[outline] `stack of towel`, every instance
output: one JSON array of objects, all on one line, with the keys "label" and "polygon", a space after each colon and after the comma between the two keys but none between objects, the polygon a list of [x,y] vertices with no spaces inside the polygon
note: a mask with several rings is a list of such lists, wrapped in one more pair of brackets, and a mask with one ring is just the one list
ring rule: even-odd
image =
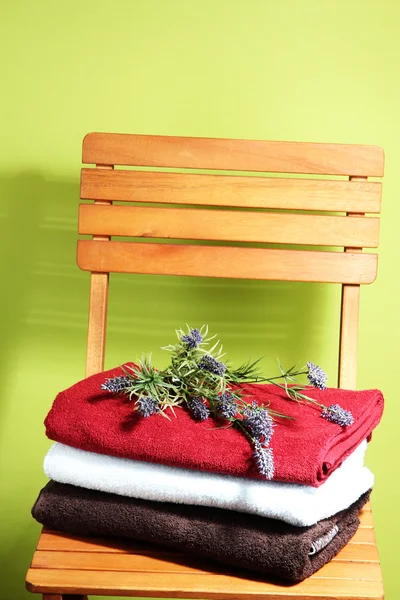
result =
[{"label": "stack of towel", "polygon": [[295,419],[278,419],[271,444],[274,452],[275,472],[274,481],[266,481],[257,471],[248,439],[239,431],[212,421],[197,422],[183,409],[177,409],[170,420],[154,415],[144,419],[132,410],[132,402],[125,397],[113,395],[100,388],[106,379],[124,374],[119,367],[83,380],[58,395],[45,421],[47,436],[56,442],[49,450],[44,463],[45,473],[51,480],[41,492],[32,510],[33,516],[47,527],[76,534],[125,537],[164,545],[190,554],[273,575],[295,582],[308,577],[336,555],[354,534],[359,524],[358,513],[368,499],[374,476],[364,464],[364,454],[372,431],[379,422],[383,409],[383,396],[378,390],[358,391],[309,389],[306,394],[324,405],[338,404],[353,414],[354,424],[344,428],[322,419],[319,407],[291,402],[280,389],[273,385],[249,384],[242,388],[247,397]]}]

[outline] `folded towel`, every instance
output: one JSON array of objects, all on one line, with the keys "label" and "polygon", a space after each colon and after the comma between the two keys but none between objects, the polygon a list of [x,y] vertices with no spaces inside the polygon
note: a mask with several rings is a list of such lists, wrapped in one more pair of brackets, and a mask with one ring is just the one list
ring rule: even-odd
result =
[{"label": "folded towel", "polygon": [[[158,415],[142,418],[133,408],[133,403],[125,396],[115,396],[100,388],[107,378],[124,374],[122,368],[118,367],[87,378],[58,394],[45,421],[47,435],[50,439],[84,450],[138,460],[256,479],[265,479],[258,472],[252,455],[253,449],[249,441],[239,430],[221,427],[221,423],[209,419],[202,422],[195,422],[185,409],[175,409],[176,417],[168,420]],[[275,461],[275,480],[319,486],[368,435],[381,419],[384,398],[378,390],[354,391],[335,389],[320,390],[313,388],[306,389],[308,395],[324,405],[339,404],[354,415],[354,424],[345,428],[321,418],[321,410],[314,405],[290,401],[281,389],[274,385],[248,384],[242,388],[248,398],[282,413],[293,416],[296,420],[278,419],[271,444]]]},{"label": "folded towel", "polygon": [[317,488],[303,485],[268,481],[260,481],[166,466],[157,464],[112,457],[80,450],[56,442],[47,453],[44,463],[44,469],[47,476],[55,481],[101,491],[148,500],[217,507],[281,520],[302,527],[311,525],[348,507],[373,486],[374,476],[363,464],[367,443],[365,439],[361,444],[323,484]]},{"label": "folded towel", "polygon": [[368,499],[369,493],[365,494],[348,509],[309,528],[297,528],[280,521],[213,508],[163,503],[134,499],[54,482],[49,482],[41,492],[32,510],[34,518],[49,528],[80,535],[117,536],[156,543],[200,557],[213,559],[223,563],[271,574],[293,581],[300,581],[315,572],[335,556],[354,534],[359,524],[358,511]]}]

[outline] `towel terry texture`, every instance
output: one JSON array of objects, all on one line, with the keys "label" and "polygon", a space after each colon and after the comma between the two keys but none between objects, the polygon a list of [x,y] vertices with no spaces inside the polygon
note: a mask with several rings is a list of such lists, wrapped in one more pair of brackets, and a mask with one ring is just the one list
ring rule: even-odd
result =
[{"label": "towel terry texture", "polygon": [[[248,478],[263,479],[254,463],[251,444],[240,431],[230,428],[221,429],[221,424],[210,419],[196,423],[184,409],[176,409],[176,417],[169,420],[156,415],[144,419],[133,410],[133,403],[126,397],[113,395],[100,388],[107,378],[123,375],[122,367],[118,367],[87,378],[58,394],[45,421],[47,435],[50,439],[81,449],[114,456]],[[338,404],[353,413],[355,424],[344,428],[323,419],[319,408],[310,404],[301,404],[288,400],[284,392],[276,386],[261,384],[248,384],[242,387],[248,401],[264,404],[282,413],[295,417],[295,420],[278,419],[271,444],[274,452],[275,468],[275,480],[319,486],[364,439],[368,438],[381,417],[383,406],[383,395],[377,390],[357,391],[307,388],[307,395],[325,405]]]},{"label": "towel terry texture", "polygon": [[[311,575],[335,556],[354,534],[359,524],[358,511],[368,499],[369,493],[365,494],[349,508],[308,528],[298,528],[276,520],[214,508],[162,503],[123,497],[50,481],[41,492],[32,510],[33,517],[47,527],[80,535],[115,536],[155,543],[199,557],[211,559],[230,565],[270,574],[295,582],[300,581]],[[328,544],[310,556],[310,550],[321,545],[318,541],[325,537]],[[339,530],[335,534],[335,524]]]},{"label": "towel terry texture", "polygon": [[58,443],[53,444],[45,457],[44,470],[49,478],[61,483],[70,484],[95,490],[148,500],[217,507],[281,520],[302,527],[311,525],[348,507],[373,486],[374,476],[363,464],[367,443],[366,439],[319,488],[303,485],[268,481],[261,481],[197,471],[108,456],[77,449]]}]

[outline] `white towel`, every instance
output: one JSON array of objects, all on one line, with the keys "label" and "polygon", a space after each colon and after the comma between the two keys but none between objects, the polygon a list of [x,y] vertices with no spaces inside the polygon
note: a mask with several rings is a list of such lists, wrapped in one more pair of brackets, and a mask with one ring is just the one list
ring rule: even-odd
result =
[{"label": "white towel", "polygon": [[367,443],[365,440],[319,488],[309,486],[278,482],[254,480],[209,473],[114,457],[81,450],[59,443],[52,445],[45,458],[44,471],[49,478],[59,482],[115,494],[149,500],[218,507],[278,519],[297,526],[309,526],[346,508],[373,486],[374,476],[363,464]]}]

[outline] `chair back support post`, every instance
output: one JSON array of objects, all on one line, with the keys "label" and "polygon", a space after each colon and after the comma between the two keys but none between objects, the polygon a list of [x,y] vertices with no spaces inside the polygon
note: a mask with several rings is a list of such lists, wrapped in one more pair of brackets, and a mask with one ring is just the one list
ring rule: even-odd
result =
[{"label": "chair back support post", "polygon": [[[339,351],[338,380],[338,387],[345,389],[356,389],[357,369],[358,331],[359,319],[360,285],[350,285],[342,284]],[[351,182],[367,181],[368,177],[361,177],[349,176]],[[362,248],[357,248],[345,247],[343,251],[357,253],[362,252]],[[347,212],[347,216],[353,218],[365,217],[365,213],[354,213]]]},{"label": "chair back support post", "polygon": [[[87,377],[103,370],[104,368],[106,337],[107,317],[109,282],[109,272],[104,273],[91,272],[90,283],[89,313],[86,361],[86,368],[85,373]],[[91,239],[99,241],[106,242],[110,240],[110,236],[102,235],[93,235]],[[110,165],[96,164],[96,169],[107,171],[114,169],[114,165]],[[105,200],[95,200],[93,204],[110,206],[113,201]]]},{"label": "chair back support post", "polygon": [[338,387],[345,389],[356,389],[358,333],[359,302],[360,296],[360,285],[342,285],[341,306],[340,339],[339,358],[338,381]]}]

